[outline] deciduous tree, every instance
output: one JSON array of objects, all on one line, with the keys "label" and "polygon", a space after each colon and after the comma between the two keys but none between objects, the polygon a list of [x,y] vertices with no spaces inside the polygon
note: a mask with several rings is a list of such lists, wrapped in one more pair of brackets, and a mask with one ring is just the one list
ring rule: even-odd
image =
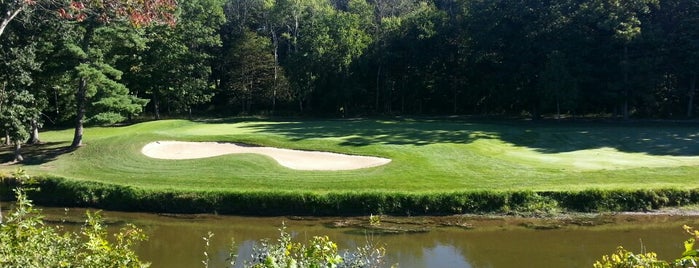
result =
[{"label": "deciduous tree", "polygon": [[224,23],[223,2],[219,0],[194,0],[181,3],[178,8],[177,24],[174,28],[166,25],[157,25],[147,28],[148,43],[140,64],[132,73],[132,77],[128,79],[134,88],[140,88],[143,93],[148,94],[151,99],[156,119],[160,119],[160,112],[163,103],[177,112],[187,112],[191,117],[191,107],[198,104],[208,102],[214,94],[215,82],[211,77],[216,53],[220,54],[221,40],[219,31]]},{"label": "deciduous tree", "polygon": [[30,126],[39,121],[40,109],[36,102],[35,96],[31,92],[31,86],[34,81],[31,74],[39,69],[40,63],[36,56],[37,45],[33,39],[20,35],[21,31],[17,30],[5,36],[7,43],[0,43],[0,59],[2,59],[0,66],[0,125],[4,129],[5,143],[14,145],[15,161],[21,161],[24,159],[20,151],[22,144],[30,137]]}]

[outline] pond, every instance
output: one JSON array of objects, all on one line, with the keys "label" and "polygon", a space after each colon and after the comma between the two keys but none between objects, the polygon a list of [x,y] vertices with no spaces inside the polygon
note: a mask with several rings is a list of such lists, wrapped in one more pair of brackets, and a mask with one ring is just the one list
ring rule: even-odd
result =
[{"label": "pond", "polygon": [[[591,267],[592,263],[602,255],[611,253],[619,244],[635,252],[656,251],[662,259],[673,259],[679,256],[683,250],[682,243],[688,237],[682,230],[682,225],[699,226],[699,216],[634,214],[603,215],[599,216],[581,215],[551,219],[485,216],[418,217],[383,217],[379,227],[366,229],[360,226],[369,226],[369,217],[339,218],[253,217],[206,215],[162,215],[142,213],[130,213],[106,211],[102,213],[108,225],[115,229],[127,222],[135,224],[144,229],[149,236],[149,240],[140,244],[137,250],[142,259],[152,262],[152,267],[203,267],[205,244],[202,238],[209,232],[214,233],[208,253],[211,258],[211,267],[225,267],[232,238],[236,241],[236,253],[243,258],[249,256],[253,244],[263,238],[275,240],[279,237],[279,228],[284,224],[297,241],[306,241],[317,235],[328,235],[341,249],[352,248],[369,242],[382,245],[387,249],[387,258],[390,263],[398,263],[400,268],[440,267]],[[51,222],[63,222],[77,228],[84,217],[84,209],[43,208]],[[397,230],[407,231],[392,233]]]}]

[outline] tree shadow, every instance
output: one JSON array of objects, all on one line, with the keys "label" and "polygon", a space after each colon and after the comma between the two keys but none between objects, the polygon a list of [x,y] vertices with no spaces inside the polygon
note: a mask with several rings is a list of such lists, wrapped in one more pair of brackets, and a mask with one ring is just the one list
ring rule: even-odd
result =
[{"label": "tree shadow", "polygon": [[[14,164],[33,165],[40,165],[55,160],[58,156],[72,152],[76,149],[70,147],[66,142],[43,142],[45,143],[33,144],[26,144],[22,146],[21,153],[25,160],[20,163],[16,163]],[[9,146],[0,148],[0,163],[11,163],[14,159],[14,152],[12,147]]]},{"label": "tree shadow", "polygon": [[435,123],[430,120],[413,120],[403,119],[381,120],[362,120],[335,120],[313,121],[278,122],[271,124],[263,122],[247,125],[246,128],[251,128],[257,131],[278,134],[288,137],[293,141],[301,141],[311,139],[344,137],[339,146],[365,146],[377,144],[392,145],[411,145],[420,146],[438,143],[472,143],[476,137],[482,134],[483,130],[470,123],[453,124],[449,123]]},{"label": "tree shadow", "polygon": [[612,148],[622,152],[633,153],[645,153],[651,155],[684,156],[699,156],[699,129],[691,122],[568,122],[559,124],[553,123],[542,123],[523,128],[521,133],[505,132],[501,133],[501,139],[519,146],[529,147],[543,153],[561,153],[582,150],[605,148]]},{"label": "tree shadow", "polygon": [[377,144],[388,145],[410,145],[421,146],[440,143],[467,144],[480,139],[498,139],[516,146],[527,147],[543,153],[551,154],[603,148],[613,148],[622,152],[677,156],[699,156],[699,129],[692,122],[626,122],[604,121],[542,121],[508,120],[436,119],[411,119],[399,118],[383,120],[378,119],[294,121],[290,122],[286,121],[271,123],[264,121],[243,126],[261,132],[278,134],[288,137],[293,141],[300,141],[319,138],[342,138],[338,145],[343,146],[365,146]]}]

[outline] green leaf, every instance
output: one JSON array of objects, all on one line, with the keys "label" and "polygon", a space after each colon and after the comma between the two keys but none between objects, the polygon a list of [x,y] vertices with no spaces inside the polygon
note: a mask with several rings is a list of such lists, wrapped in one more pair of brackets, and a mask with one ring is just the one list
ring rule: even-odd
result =
[{"label": "green leaf", "polygon": [[684,246],[685,250],[682,255],[682,257],[695,256],[697,256],[697,252],[698,251],[694,250],[695,239],[693,238],[689,238],[688,240],[684,241]]}]

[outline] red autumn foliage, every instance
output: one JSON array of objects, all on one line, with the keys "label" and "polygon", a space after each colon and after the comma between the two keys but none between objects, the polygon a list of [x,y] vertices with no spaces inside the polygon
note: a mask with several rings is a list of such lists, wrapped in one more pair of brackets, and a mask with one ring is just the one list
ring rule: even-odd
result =
[{"label": "red autumn foliage", "polygon": [[70,4],[71,9],[73,9],[79,11],[84,9],[85,7],[83,3],[82,2],[74,1]]},{"label": "red autumn foliage", "polygon": [[[152,23],[161,23],[174,25],[175,21],[174,12],[177,6],[176,0],[143,0],[139,1],[119,0],[83,0],[81,1],[72,1],[68,7],[58,9],[59,16],[64,19],[73,20],[80,22],[89,18],[93,18],[102,23],[109,23],[116,20],[127,20],[135,26],[140,26]],[[25,0],[29,2],[34,0]]]}]

